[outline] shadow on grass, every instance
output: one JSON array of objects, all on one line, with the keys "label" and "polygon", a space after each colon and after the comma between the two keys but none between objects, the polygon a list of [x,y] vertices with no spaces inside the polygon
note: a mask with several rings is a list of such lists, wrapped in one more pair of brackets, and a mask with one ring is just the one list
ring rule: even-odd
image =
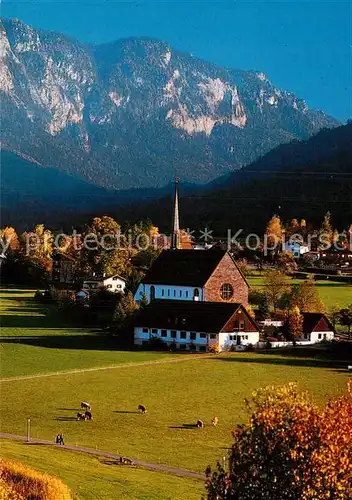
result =
[{"label": "shadow on grass", "polygon": [[79,411],[82,409],[78,408],[57,408],[57,411]]},{"label": "shadow on grass", "polygon": [[253,363],[256,364],[279,365],[305,367],[327,368],[330,369],[335,368],[337,372],[341,373],[347,371],[347,365],[351,363],[352,355],[352,343],[345,343],[341,342],[336,344],[326,345],[320,345],[308,347],[298,347],[285,349],[264,351],[264,352],[257,351],[254,357],[238,355],[213,357],[208,359],[225,362],[249,364]]},{"label": "shadow on grass", "polygon": [[[1,344],[9,343],[22,344],[38,347],[58,349],[62,349],[99,350],[117,350],[118,348],[116,338],[103,333],[100,335],[92,335],[88,334],[84,335],[80,334],[66,335],[52,335],[17,337],[4,337],[0,339]],[[123,350],[129,349],[127,346],[122,346]]]},{"label": "shadow on grass", "polygon": [[58,421],[77,421],[77,417],[57,417],[53,420]]},{"label": "shadow on grass", "polygon": [[103,459],[99,460],[99,463],[103,465],[119,465],[119,462],[116,460],[110,460]]},{"label": "shadow on grass", "polygon": [[[65,325],[64,323],[58,319],[56,315],[52,314],[45,314],[45,311],[39,309],[35,311],[39,314],[34,316],[32,315],[3,315],[1,319],[1,327],[22,328],[39,328],[44,329],[47,327],[52,327],[56,326],[59,328]],[[23,312],[24,311],[28,312],[28,308],[23,308]]]},{"label": "shadow on grass", "polygon": [[117,411],[114,411],[114,413],[121,414],[138,414],[142,412],[137,411],[119,410],[115,410]]},{"label": "shadow on grass", "polygon": [[182,426],[169,426],[170,429],[194,429],[198,428],[197,425],[198,424],[182,424]]}]

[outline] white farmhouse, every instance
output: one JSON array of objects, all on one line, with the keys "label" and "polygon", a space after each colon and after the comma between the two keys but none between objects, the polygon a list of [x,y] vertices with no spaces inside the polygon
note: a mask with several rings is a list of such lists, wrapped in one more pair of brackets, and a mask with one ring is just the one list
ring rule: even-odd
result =
[{"label": "white farmhouse", "polygon": [[109,277],[104,277],[100,279],[96,279],[86,280],[83,283],[83,290],[90,292],[94,292],[99,291],[99,289],[105,288],[110,291],[116,293],[124,291],[126,284],[126,280],[118,275],[114,275]]},{"label": "white farmhouse", "polygon": [[[300,314],[302,314],[303,320],[302,333],[301,337],[296,340],[304,342],[313,344],[325,340],[332,340],[334,337],[334,328],[328,318],[322,313],[316,313],[304,312]],[[288,319],[283,326],[283,331],[287,333],[289,329]]]},{"label": "white farmhouse", "polygon": [[154,300],[141,311],[136,319],[134,329],[134,343],[138,346],[145,346],[154,338],[159,339],[169,347],[173,347],[182,350],[192,350],[202,352],[207,352],[212,344],[216,344],[220,350],[236,347],[254,345],[259,341],[259,331],[255,322],[249,315],[246,310],[241,304],[235,303],[209,302],[180,300]]}]

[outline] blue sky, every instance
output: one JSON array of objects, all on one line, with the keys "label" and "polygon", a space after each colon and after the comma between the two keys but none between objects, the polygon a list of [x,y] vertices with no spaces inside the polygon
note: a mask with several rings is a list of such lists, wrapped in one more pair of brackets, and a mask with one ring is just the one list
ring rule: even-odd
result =
[{"label": "blue sky", "polygon": [[298,0],[264,1],[259,0],[243,1],[151,1],[147,0],[121,1],[102,0],[96,1],[70,0],[5,0],[2,5],[2,17],[16,17],[35,27],[63,32],[84,42],[97,43],[107,42],[121,37],[138,36],[149,36],[165,40],[177,48],[213,62],[230,67],[263,71],[277,87],[291,91],[307,101],[310,107],[320,109],[343,121],[352,117],[352,3],[348,0],[320,1],[316,0],[302,1]]}]

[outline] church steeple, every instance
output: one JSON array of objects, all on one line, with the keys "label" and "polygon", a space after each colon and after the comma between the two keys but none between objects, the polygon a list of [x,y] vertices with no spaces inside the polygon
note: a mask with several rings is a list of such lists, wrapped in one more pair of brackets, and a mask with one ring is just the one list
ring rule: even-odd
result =
[{"label": "church steeple", "polygon": [[174,201],[173,212],[172,230],[171,239],[171,249],[179,249],[180,247],[180,239],[179,216],[179,192],[178,190],[179,178],[176,177],[175,180]]}]

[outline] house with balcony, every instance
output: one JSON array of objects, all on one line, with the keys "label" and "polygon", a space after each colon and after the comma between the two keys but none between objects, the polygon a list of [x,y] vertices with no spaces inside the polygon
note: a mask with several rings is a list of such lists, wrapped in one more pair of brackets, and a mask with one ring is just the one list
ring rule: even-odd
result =
[{"label": "house with balcony", "polygon": [[185,300],[159,300],[155,299],[142,310],[136,319],[134,327],[134,342],[136,346],[147,346],[152,339],[156,338],[165,343],[167,348],[173,347],[180,350],[188,350],[202,352],[207,352],[210,346],[216,344],[220,350],[226,350],[232,347],[256,345],[259,340],[259,329],[242,304],[232,302],[228,303]]}]

